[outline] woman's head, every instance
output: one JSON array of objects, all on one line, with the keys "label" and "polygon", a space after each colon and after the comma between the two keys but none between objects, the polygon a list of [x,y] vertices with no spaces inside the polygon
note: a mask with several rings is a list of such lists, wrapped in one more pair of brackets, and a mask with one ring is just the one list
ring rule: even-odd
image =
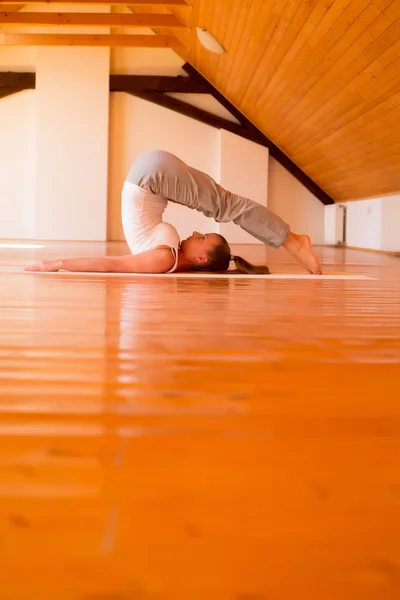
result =
[{"label": "woman's head", "polygon": [[201,234],[198,232],[193,232],[192,236],[181,242],[181,251],[185,258],[186,262],[190,265],[193,270],[216,272],[223,272],[228,270],[231,261],[233,260],[236,268],[232,273],[263,274],[269,274],[269,270],[267,266],[259,266],[253,265],[241,257],[231,255],[231,250],[227,241],[224,237],[217,233]]}]

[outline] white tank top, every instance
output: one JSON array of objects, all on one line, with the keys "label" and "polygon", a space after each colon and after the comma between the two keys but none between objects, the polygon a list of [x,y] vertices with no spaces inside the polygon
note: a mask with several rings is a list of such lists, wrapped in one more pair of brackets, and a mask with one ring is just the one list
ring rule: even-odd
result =
[{"label": "white tank top", "polygon": [[168,200],[163,196],[157,195],[129,182],[125,181],[122,193],[122,223],[125,237],[131,252],[134,255],[163,246],[171,248],[175,258],[174,266],[167,272],[173,272],[177,267],[180,238],[175,228],[170,224],[162,220],[162,216],[168,204]]}]

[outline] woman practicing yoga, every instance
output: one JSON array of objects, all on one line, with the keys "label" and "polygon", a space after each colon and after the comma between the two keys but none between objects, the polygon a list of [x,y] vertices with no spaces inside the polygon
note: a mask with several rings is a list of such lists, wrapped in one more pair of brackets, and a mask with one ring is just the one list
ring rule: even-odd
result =
[{"label": "woman practicing yoga", "polygon": [[227,271],[232,260],[235,264],[237,272],[254,274],[269,273],[267,266],[254,266],[238,256],[232,256],[228,242],[218,233],[201,234],[196,232],[181,243],[176,228],[162,220],[163,213],[169,201],[197,210],[219,222],[232,221],[259,240],[276,248],[284,246],[296,260],[312,274],[321,274],[320,266],[312,251],[309,236],[291,233],[289,226],[270,210],[258,203],[225,190],[206,174],[188,166],[175,156],[165,151],[155,150],[141,155],[135,162],[129,172],[122,191],[122,220],[124,232],[131,254],[127,256],[114,256],[44,261],[38,265],[27,267],[27,271],[51,272],[61,270],[85,272],[168,273],[180,271]]}]

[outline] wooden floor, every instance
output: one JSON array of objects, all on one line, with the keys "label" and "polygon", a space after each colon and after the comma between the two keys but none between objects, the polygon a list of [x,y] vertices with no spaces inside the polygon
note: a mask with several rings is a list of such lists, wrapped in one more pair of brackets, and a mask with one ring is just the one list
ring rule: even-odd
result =
[{"label": "wooden floor", "polygon": [[[0,273],[0,436],[0,600],[400,600],[400,258],[352,250],[317,248],[326,271],[364,273],[378,280],[260,280],[119,278]],[[0,266],[29,264],[34,259],[105,253],[105,244],[47,244],[43,250],[0,249]],[[300,271],[284,253],[267,251],[267,259],[272,271]],[[239,249],[247,258],[264,261],[264,247]],[[114,244],[107,251],[122,254],[123,245]]]}]

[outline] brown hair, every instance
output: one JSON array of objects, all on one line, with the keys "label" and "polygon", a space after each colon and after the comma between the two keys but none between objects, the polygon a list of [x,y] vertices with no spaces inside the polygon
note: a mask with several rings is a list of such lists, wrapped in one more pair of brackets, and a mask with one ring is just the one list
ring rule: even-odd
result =
[{"label": "brown hair", "polygon": [[204,266],[196,266],[196,270],[219,272],[227,271],[231,260],[234,261],[236,269],[230,272],[234,274],[238,273],[247,274],[270,274],[269,268],[265,265],[254,265],[239,256],[232,256],[230,247],[226,239],[220,235],[221,243],[215,246],[208,256],[209,260]]}]

